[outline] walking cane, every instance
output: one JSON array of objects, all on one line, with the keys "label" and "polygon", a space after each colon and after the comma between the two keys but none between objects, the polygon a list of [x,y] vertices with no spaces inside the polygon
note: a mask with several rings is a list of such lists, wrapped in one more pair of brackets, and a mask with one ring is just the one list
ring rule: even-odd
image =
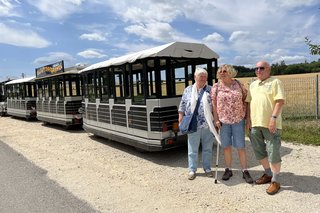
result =
[{"label": "walking cane", "polygon": [[219,154],[219,144],[217,141],[217,153],[216,158],[215,173],[215,184],[217,184],[217,180],[218,168]]}]

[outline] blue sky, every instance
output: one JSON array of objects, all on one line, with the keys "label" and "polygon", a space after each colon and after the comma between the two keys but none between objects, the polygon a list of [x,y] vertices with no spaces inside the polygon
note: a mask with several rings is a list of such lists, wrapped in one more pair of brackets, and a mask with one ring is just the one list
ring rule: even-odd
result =
[{"label": "blue sky", "polygon": [[320,4],[318,0],[186,0],[50,0],[0,0],[0,81],[9,77],[21,78],[22,72],[28,77],[35,76],[35,68],[63,60],[66,68],[78,64],[91,64],[133,52],[175,41],[197,42],[204,43],[220,55],[219,64],[226,63],[251,67],[259,60],[263,59],[273,63],[283,61],[287,64],[318,60],[320,56],[311,56],[304,39],[307,35],[314,43],[320,44]]}]

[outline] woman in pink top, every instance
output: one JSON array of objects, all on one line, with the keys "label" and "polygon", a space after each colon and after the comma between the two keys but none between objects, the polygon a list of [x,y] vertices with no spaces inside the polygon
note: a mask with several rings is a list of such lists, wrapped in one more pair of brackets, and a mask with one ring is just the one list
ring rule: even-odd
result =
[{"label": "woman in pink top", "polygon": [[226,65],[226,64],[219,67],[217,74],[219,82],[214,84],[211,91],[213,106],[213,110],[215,126],[220,130],[221,141],[224,152],[224,158],[226,166],[225,171],[222,177],[223,180],[229,180],[233,175],[231,167],[232,165],[232,147],[236,148],[238,151],[239,158],[242,169],[243,177],[247,183],[254,183],[247,169],[247,164],[245,144],[245,122],[244,120],[246,112],[246,104],[245,100],[247,93],[247,91],[241,83],[233,78],[236,76],[237,72],[231,65]]}]

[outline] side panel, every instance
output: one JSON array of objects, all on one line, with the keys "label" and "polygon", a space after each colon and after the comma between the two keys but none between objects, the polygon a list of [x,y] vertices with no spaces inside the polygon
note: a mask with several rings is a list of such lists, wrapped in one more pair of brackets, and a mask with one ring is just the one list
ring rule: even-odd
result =
[{"label": "side panel", "polygon": [[12,99],[8,98],[7,105],[7,114],[10,115],[23,118],[29,119],[33,119],[37,117],[36,104],[36,98],[17,99]]},{"label": "side panel", "polygon": [[104,103],[100,103],[97,99],[96,103],[90,103],[86,99],[82,104],[82,108],[84,109],[83,120],[83,128],[87,131],[100,136],[127,144],[150,151],[157,151],[167,149],[178,146],[185,145],[187,140],[186,136],[173,131],[173,123],[178,121],[178,105],[180,101],[180,97],[165,99],[153,99],[147,100],[146,106],[136,105],[131,105],[131,100],[126,100],[126,104],[114,104],[113,100],[110,100],[108,104]]},{"label": "side panel", "polygon": [[82,97],[78,96],[80,97],[69,97],[62,100],[61,101],[58,97],[56,100],[42,100],[38,99],[37,102],[37,109],[38,107],[37,116],[38,120],[45,122],[58,124],[63,126],[82,125],[82,116],[79,112],[79,109],[81,106]]}]

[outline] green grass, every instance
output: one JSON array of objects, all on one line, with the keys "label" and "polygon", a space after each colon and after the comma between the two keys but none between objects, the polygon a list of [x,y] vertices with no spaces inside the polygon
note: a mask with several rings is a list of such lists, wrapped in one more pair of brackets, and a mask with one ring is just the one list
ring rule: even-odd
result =
[{"label": "green grass", "polygon": [[296,143],[303,144],[320,146],[320,120],[312,119],[288,119],[283,121],[283,125],[282,138],[283,141]]}]

